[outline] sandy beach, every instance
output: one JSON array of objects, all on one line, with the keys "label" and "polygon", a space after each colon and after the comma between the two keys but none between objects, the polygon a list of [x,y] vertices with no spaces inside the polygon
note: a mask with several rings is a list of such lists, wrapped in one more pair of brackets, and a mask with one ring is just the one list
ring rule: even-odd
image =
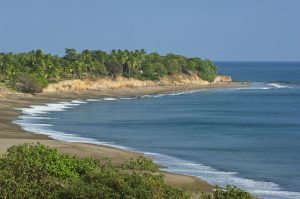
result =
[{"label": "sandy beach", "polygon": [[[19,108],[23,108],[32,105],[36,105],[46,103],[75,100],[73,99],[87,99],[124,96],[136,96],[148,94],[162,93],[180,91],[200,89],[231,88],[248,87],[247,83],[234,82],[224,83],[223,82],[205,85],[175,86],[170,86],[126,88],[111,89],[91,90],[74,91],[70,92],[61,92],[43,93],[35,95],[11,95],[5,99],[0,99],[0,153],[4,153],[10,146],[23,143],[41,143],[56,148],[63,153],[72,154],[81,157],[95,157],[93,158],[107,157],[111,159],[113,163],[118,164],[126,160],[137,157],[142,154],[130,152],[105,146],[81,143],[76,143],[54,140],[42,134],[35,134],[22,130],[19,126],[12,123],[20,114]],[[194,177],[168,173],[164,172],[167,182],[187,190],[195,192],[212,192],[213,186],[206,182],[198,178]]]}]

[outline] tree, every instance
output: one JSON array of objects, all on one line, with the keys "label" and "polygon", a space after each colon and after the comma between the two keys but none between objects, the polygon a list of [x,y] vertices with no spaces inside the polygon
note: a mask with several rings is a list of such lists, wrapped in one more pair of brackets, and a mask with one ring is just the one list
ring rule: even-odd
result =
[{"label": "tree", "polygon": [[209,60],[205,60],[203,61],[202,61],[200,66],[198,68],[199,74],[201,78],[210,82],[213,82],[217,75],[217,67]]},{"label": "tree", "polygon": [[122,66],[118,63],[114,61],[109,61],[105,63],[105,65],[108,71],[111,76],[116,77],[116,76],[121,74],[123,71],[123,70]]},{"label": "tree", "polygon": [[16,82],[15,84],[16,90],[25,93],[40,93],[42,90],[43,86],[41,80],[40,80],[32,75],[24,73],[21,73],[16,76]]},{"label": "tree", "polygon": [[77,78],[81,78],[82,74],[84,70],[83,63],[78,61],[75,61],[74,64],[74,72]]},{"label": "tree", "polygon": [[196,65],[193,61],[192,59],[188,59],[185,63],[185,64],[182,65],[182,72],[188,74],[193,74],[196,70]]},{"label": "tree", "polygon": [[154,63],[152,64],[145,64],[142,69],[143,69],[143,75],[149,79],[153,80],[157,80],[161,77],[167,74],[167,70],[163,64],[161,63]]},{"label": "tree", "polygon": [[65,54],[64,58],[70,62],[73,62],[77,60],[77,53],[75,49],[73,48],[66,48],[65,50]]},{"label": "tree", "polygon": [[93,61],[98,61],[100,63],[105,63],[105,62],[108,58],[108,56],[106,52],[99,50],[93,50],[95,51],[91,51],[92,62]]},{"label": "tree", "polygon": [[85,65],[86,71],[89,75],[91,73],[93,69],[92,67],[93,67],[91,63],[92,63],[92,59],[91,52],[88,50],[83,50],[81,54],[80,55],[80,61]]},{"label": "tree", "polygon": [[181,67],[176,59],[172,58],[171,59],[167,59],[166,62],[166,68],[169,75],[176,74],[176,73],[180,73],[181,69]]},{"label": "tree", "polygon": [[107,73],[107,69],[106,66],[102,63],[100,63],[96,61],[97,62],[92,62],[91,66],[92,64],[94,71],[94,73],[97,75],[103,76],[107,75],[108,71]]}]

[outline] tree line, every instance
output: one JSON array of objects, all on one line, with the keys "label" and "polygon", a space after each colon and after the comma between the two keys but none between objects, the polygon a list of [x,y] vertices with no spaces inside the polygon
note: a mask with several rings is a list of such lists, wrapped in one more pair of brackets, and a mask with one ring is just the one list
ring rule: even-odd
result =
[{"label": "tree line", "polygon": [[196,74],[203,79],[212,82],[215,78],[217,74],[217,68],[212,61],[206,59],[204,60],[196,57],[190,58],[184,56],[171,53],[164,56],[157,53],[146,53],[145,49],[131,51],[127,50],[113,50],[109,53],[101,50],[84,50],[80,53],[73,48],[66,48],[64,56],[59,56],[45,53],[41,50],[34,50],[24,53],[0,53],[0,82],[3,82],[13,88],[25,92],[31,92],[36,91],[46,86],[50,82],[55,82],[66,79],[85,78],[91,78],[105,76],[115,77],[119,75],[145,80],[158,80],[163,76],[183,73],[189,75]]}]

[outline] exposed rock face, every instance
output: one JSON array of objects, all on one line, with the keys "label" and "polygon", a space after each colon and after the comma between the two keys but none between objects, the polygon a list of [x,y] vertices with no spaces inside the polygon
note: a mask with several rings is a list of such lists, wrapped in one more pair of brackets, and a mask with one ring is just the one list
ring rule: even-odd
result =
[{"label": "exposed rock face", "polygon": [[86,79],[82,80],[76,79],[78,80],[67,80],[59,82],[60,83],[51,84],[42,91],[45,92],[60,92],[69,91],[92,90],[107,89],[128,88],[161,86],[184,85],[206,85],[210,82],[200,79],[197,75],[185,75],[181,74],[179,75],[175,75],[164,77],[160,81],[141,80],[129,78],[122,77],[118,77],[114,79],[105,77],[94,80],[90,80]]},{"label": "exposed rock face", "polygon": [[217,76],[214,81],[214,83],[221,82],[232,82],[232,80],[231,76],[227,76],[221,75],[223,76]]}]

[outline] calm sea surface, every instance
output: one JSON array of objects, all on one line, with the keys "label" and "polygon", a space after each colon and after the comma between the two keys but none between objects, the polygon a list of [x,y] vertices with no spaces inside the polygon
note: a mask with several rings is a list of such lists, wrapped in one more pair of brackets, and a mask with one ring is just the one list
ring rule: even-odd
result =
[{"label": "calm sea surface", "polygon": [[17,123],[21,124],[24,129],[34,132],[43,132],[57,139],[101,143],[131,150],[141,151],[155,158],[158,163],[168,166],[168,171],[197,176],[206,180],[211,183],[220,185],[233,184],[248,190],[257,195],[267,198],[300,198],[300,63],[242,62],[222,62],[218,63],[220,73],[232,75],[235,80],[251,82],[251,87],[244,89],[226,89],[206,90],[181,93],[173,93],[166,95],[156,95],[127,98],[110,98],[94,100],[85,100],[31,107],[23,110],[24,114]]}]

